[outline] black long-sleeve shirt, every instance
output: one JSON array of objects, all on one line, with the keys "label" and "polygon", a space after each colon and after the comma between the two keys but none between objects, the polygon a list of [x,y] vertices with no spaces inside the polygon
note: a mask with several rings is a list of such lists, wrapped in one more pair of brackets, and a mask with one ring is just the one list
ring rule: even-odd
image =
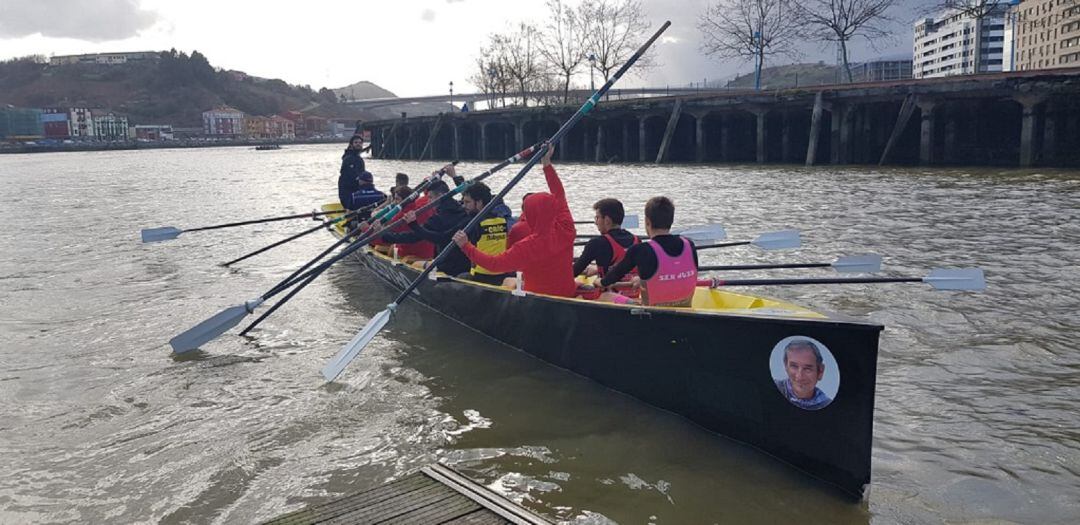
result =
[{"label": "black long-sleeve shirt", "polygon": [[[595,261],[598,268],[603,268],[605,272],[609,270],[614,254],[611,245],[605,237],[601,236],[592,239],[587,242],[581,254],[575,261],[573,267],[574,276],[581,275],[590,263]],[[634,236],[626,229],[613,229],[608,232],[617,243],[625,249],[629,249],[633,244]]]},{"label": "black long-sleeve shirt", "polygon": [[[641,280],[647,280],[654,276],[658,268],[658,260],[654,251],[645,241],[629,248],[624,259],[610,269],[601,281],[601,286],[609,286],[617,282],[632,269],[636,267]],[[681,235],[658,235],[650,240],[660,245],[667,255],[674,257],[681,256],[684,248]],[[693,256],[695,268],[698,264],[698,257],[693,241],[688,240]]]},{"label": "black long-sleeve shirt", "polygon": [[[436,213],[422,225],[416,222],[408,224],[412,231],[399,233],[384,233],[381,238],[386,242],[393,244],[404,244],[422,241],[429,241],[436,245],[436,253],[441,253],[452,241],[453,234],[466,226],[469,221],[469,217],[461,205],[451,198],[446,198],[439,202],[436,209]],[[471,263],[462,251],[454,245],[453,249],[439,265],[439,270],[450,275],[456,275],[469,271]]]}]

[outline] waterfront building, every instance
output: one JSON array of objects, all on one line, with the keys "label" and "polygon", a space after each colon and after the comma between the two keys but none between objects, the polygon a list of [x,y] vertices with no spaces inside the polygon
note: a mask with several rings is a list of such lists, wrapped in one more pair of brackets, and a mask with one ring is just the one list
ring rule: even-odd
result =
[{"label": "waterfront building", "polygon": [[269,118],[269,138],[276,138],[292,140],[296,138],[295,123],[292,121],[279,115],[274,115]]},{"label": "waterfront building", "polygon": [[134,61],[155,61],[160,59],[160,53],[155,51],[144,51],[140,52],[106,53],[101,53],[55,56],[50,58],[49,65],[56,66],[80,64],[89,64],[110,65],[123,64]]},{"label": "waterfront building", "polygon": [[1012,39],[1006,39],[1006,17],[1009,5],[1001,4],[980,21],[970,16],[953,11],[945,12],[940,19],[926,18],[916,23],[914,33],[913,78],[927,78],[979,73],[1005,71],[1005,57],[1012,54]]},{"label": "waterfront building", "polygon": [[913,61],[909,58],[902,58],[898,57],[865,62],[852,65],[851,69],[853,82],[871,82],[900,80],[912,78]]},{"label": "waterfront building", "polygon": [[139,124],[131,128],[133,129],[132,135],[137,140],[147,140],[147,142],[156,142],[156,140],[173,140],[173,126],[170,124]]},{"label": "waterfront building", "polygon": [[206,136],[228,138],[235,138],[245,133],[244,122],[244,113],[234,108],[226,106],[220,106],[202,113],[203,121],[203,132]]},{"label": "waterfront building", "polygon": [[67,111],[60,108],[44,108],[40,116],[42,124],[44,137],[51,139],[66,139],[70,137]]},{"label": "waterfront building", "polygon": [[12,106],[0,107],[0,139],[13,140],[31,140],[43,138],[44,134],[41,118],[41,109],[17,108]]},{"label": "waterfront building", "polygon": [[137,141],[162,141],[174,139],[174,132],[171,125],[159,125],[147,124],[145,125],[137,125],[133,127],[133,135]]},{"label": "waterfront building", "polygon": [[128,120],[126,116],[118,116],[110,112],[104,115],[93,118],[95,137],[101,140],[114,141],[125,141],[129,139],[128,130],[129,132]]},{"label": "waterfront building", "polygon": [[1013,14],[1016,33],[1015,70],[1028,70],[1073,67],[1080,67],[1080,0],[1025,0],[1014,6]]},{"label": "waterfront building", "polygon": [[244,136],[257,139],[263,138],[267,138],[269,134],[269,120],[267,117],[251,115],[247,115],[244,119]]}]

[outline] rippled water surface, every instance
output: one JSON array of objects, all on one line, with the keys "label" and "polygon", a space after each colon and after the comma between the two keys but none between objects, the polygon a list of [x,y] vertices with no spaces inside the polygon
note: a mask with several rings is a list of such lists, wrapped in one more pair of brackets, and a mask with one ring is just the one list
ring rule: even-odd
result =
[{"label": "rippled water surface", "polygon": [[[336,198],[337,146],[294,147],[268,153],[236,148],[0,156],[0,522],[252,522],[383,483],[438,459],[553,520],[587,523],[893,523],[980,522],[1075,523],[1080,519],[1080,208],[1080,172],[1012,170],[561,165],[577,217],[591,219],[590,203],[602,196],[617,196],[635,210],[657,193],[674,197],[679,224],[721,222],[734,240],[790,226],[803,231],[803,249],[772,254],[745,248],[708,253],[702,263],[826,261],[845,254],[881,252],[890,275],[917,275],[934,266],[983,266],[990,288],[983,294],[937,292],[918,284],[758,288],[750,291],[882,323],[871,495],[856,505],[780,463],[663,412],[498,344],[416,305],[408,305],[335,385],[324,386],[317,371],[364,322],[393,298],[390,290],[350,262],[336,266],[246,338],[224,335],[191,358],[171,358],[167,340],[224,307],[257,296],[332,241],[321,231],[227,270],[217,265],[311,225],[305,220],[182,235],[170,242],[143,246],[137,238],[140,228],[171,225],[183,228],[305,211]],[[436,164],[371,161],[379,185],[388,186],[396,170],[419,176]],[[538,171],[511,194],[510,203],[544,184]],[[754,275],[828,275],[810,269]],[[459,171],[472,175],[487,166],[468,162]]]}]

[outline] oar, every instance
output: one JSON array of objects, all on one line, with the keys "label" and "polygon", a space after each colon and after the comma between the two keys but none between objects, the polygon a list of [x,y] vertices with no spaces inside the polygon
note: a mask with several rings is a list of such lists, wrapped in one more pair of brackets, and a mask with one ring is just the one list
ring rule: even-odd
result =
[{"label": "oar", "polygon": [[[381,201],[381,202],[370,205],[337,218],[331,221],[322,223],[320,225],[296,234],[238,258],[222,264],[222,266],[228,267],[233,264],[247,259],[265,252],[276,247],[324,228],[328,228],[334,224],[341,221],[350,219],[358,213],[374,208],[382,204],[387,201]],[[456,166],[460,161],[455,160],[450,163]],[[426,180],[420,184],[425,184],[425,189],[427,184]]]},{"label": "oar", "polygon": [[[365,245],[380,232],[369,231],[346,235],[323,252],[259,297],[224,310],[170,340],[174,353],[182,353],[196,349],[223,334],[235,326],[264,302],[295,284],[306,281],[309,277],[317,275],[332,265]],[[373,216],[372,221],[393,215],[400,211],[401,206],[418,198],[419,192],[427,187],[429,183],[418,185],[418,189],[400,204],[383,208]],[[478,182],[509,164],[531,153],[530,148],[496,166],[472,180],[472,183]],[[465,190],[462,185],[449,193],[432,200],[415,211],[419,213],[435,207],[443,198],[448,198]],[[307,269],[343,244],[350,241],[354,243],[338,254],[317,266]],[[384,227],[390,229],[402,222],[404,218],[397,218]],[[439,176],[445,173],[440,169]]]},{"label": "oar", "polygon": [[324,215],[337,212],[313,212],[308,213],[237,222],[189,229],[181,229],[170,226],[145,229],[141,230],[141,237],[143,243],[157,242],[174,239],[183,233],[211,230],[256,224],[287,220],[306,218],[314,218]]},{"label": "oar", "polygon": [[959,290],[984,291],[986,286],[983,270],[979,268],[961,269],[940,269],[934,269],[925,277],[867,277],[845,278],[808,278],[786,279],[747,279],[743,280],[705,279],[698,281],[699,286],[709,286],[713,287],[728,286],[766,286],[789,285],[825,284],[884,283],[900,283],[921,282],[929,284],[936,290]]},{"label": "oar", "polygon": [[783,249],[798,248],[801,244],[800,233],[796,230],[785,230],[773,232],[764,233],[751,241],[741,241],[711,244],[696,246],[698,250],[714,248],[752,245],[767,250],[776,250]]},{"label": "oar", "polygon": [[799,263],[777,264],[731,265],[707,266],[699,266],[698,271],[726,271],[807,268],[824,268],[831,267],[840,273],[874,273],[880,271],[882,259],[880,255],[870,254],[866,255],[846,256],[839,257],[836,261],[829,263]]},{"label": "oar", "polygon": [[[690,228],[677,232],[681,236],[686,237],[696,243],[703,243],[726,239],[726,232],[722,225],[714,224],[708,224]],[[576,236],[579,238],[595,238],[601,236],[594,234],[584,234]],[[584,246],[589,241],[580,241],[573,244],[576,246]]]},{"label": "oar", "polygon": [[[624,229],[634,229],[638,228],[640,224],[638,215],[634,214],[625,215],[621,226]],[[574,224],[594,224],[594,221],[575,221]]]},{"label": "oar", "polygon": [[[498,202],[520,181],[548,150],[551,144],[556,144],[599,102],[601,98],[611,87],[640,57],[671,24],[667,20],[658,31],[629,58],[601,88],[592,95],[571,118],[560,127],[544,146],[537,151],[521,169],[479,213],[471,219],[463,230],[467,232],[476,227],[491,209],[494,203]],[[355,357],[389,321],[392,313],[435,268],[451,251],[458,249],[456,244],[451,243],[437,255],[435,259],[421,273],[387,308],[375,315],[362,330],[331,359],[321,372],[327,381],[333,381]]]}]

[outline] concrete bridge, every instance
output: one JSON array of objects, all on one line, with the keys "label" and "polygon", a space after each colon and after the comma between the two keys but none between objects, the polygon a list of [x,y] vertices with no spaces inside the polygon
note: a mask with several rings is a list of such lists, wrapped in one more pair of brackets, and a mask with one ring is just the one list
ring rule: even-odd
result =
[{"label": "concrete bridge", "polygon": [[[468,93],[457,93],[452,96],[446,94],[412,97],[373,98],[348,101],[344,104],[361,109],[370,109],[393,106],[402,106],[417,103],[442,103],[459,105],[464,102],[469,102],[470,106],[477,102],[506,98],[508,100],[520,97],[519,93],[511,91],[504,94]],[[713,93],[728,93],[746,90],[740,88],[668,87],[615,88],[609,91],[607,98],[616,100],[660,96]],[[528,92],[529,98],[562,98],[564,94],[562,90]],[[569,99],[583,101],[593,93],[588,90],[573,89],[568,92]]]},{"label": "concrete bridge", "polygon": [[[889,82],[810,87],[757,92],[752,91],[700,93],[604,101],[571,131],[557,150],[560,161],[627,162],[865,164],[1080,166],[1080,69],[1058,69]],[[363,127],[372,132],[373,153],[377,158],[500,160],[552,134],[579,107],[575,105],[505,109],[366,122]]]}]

